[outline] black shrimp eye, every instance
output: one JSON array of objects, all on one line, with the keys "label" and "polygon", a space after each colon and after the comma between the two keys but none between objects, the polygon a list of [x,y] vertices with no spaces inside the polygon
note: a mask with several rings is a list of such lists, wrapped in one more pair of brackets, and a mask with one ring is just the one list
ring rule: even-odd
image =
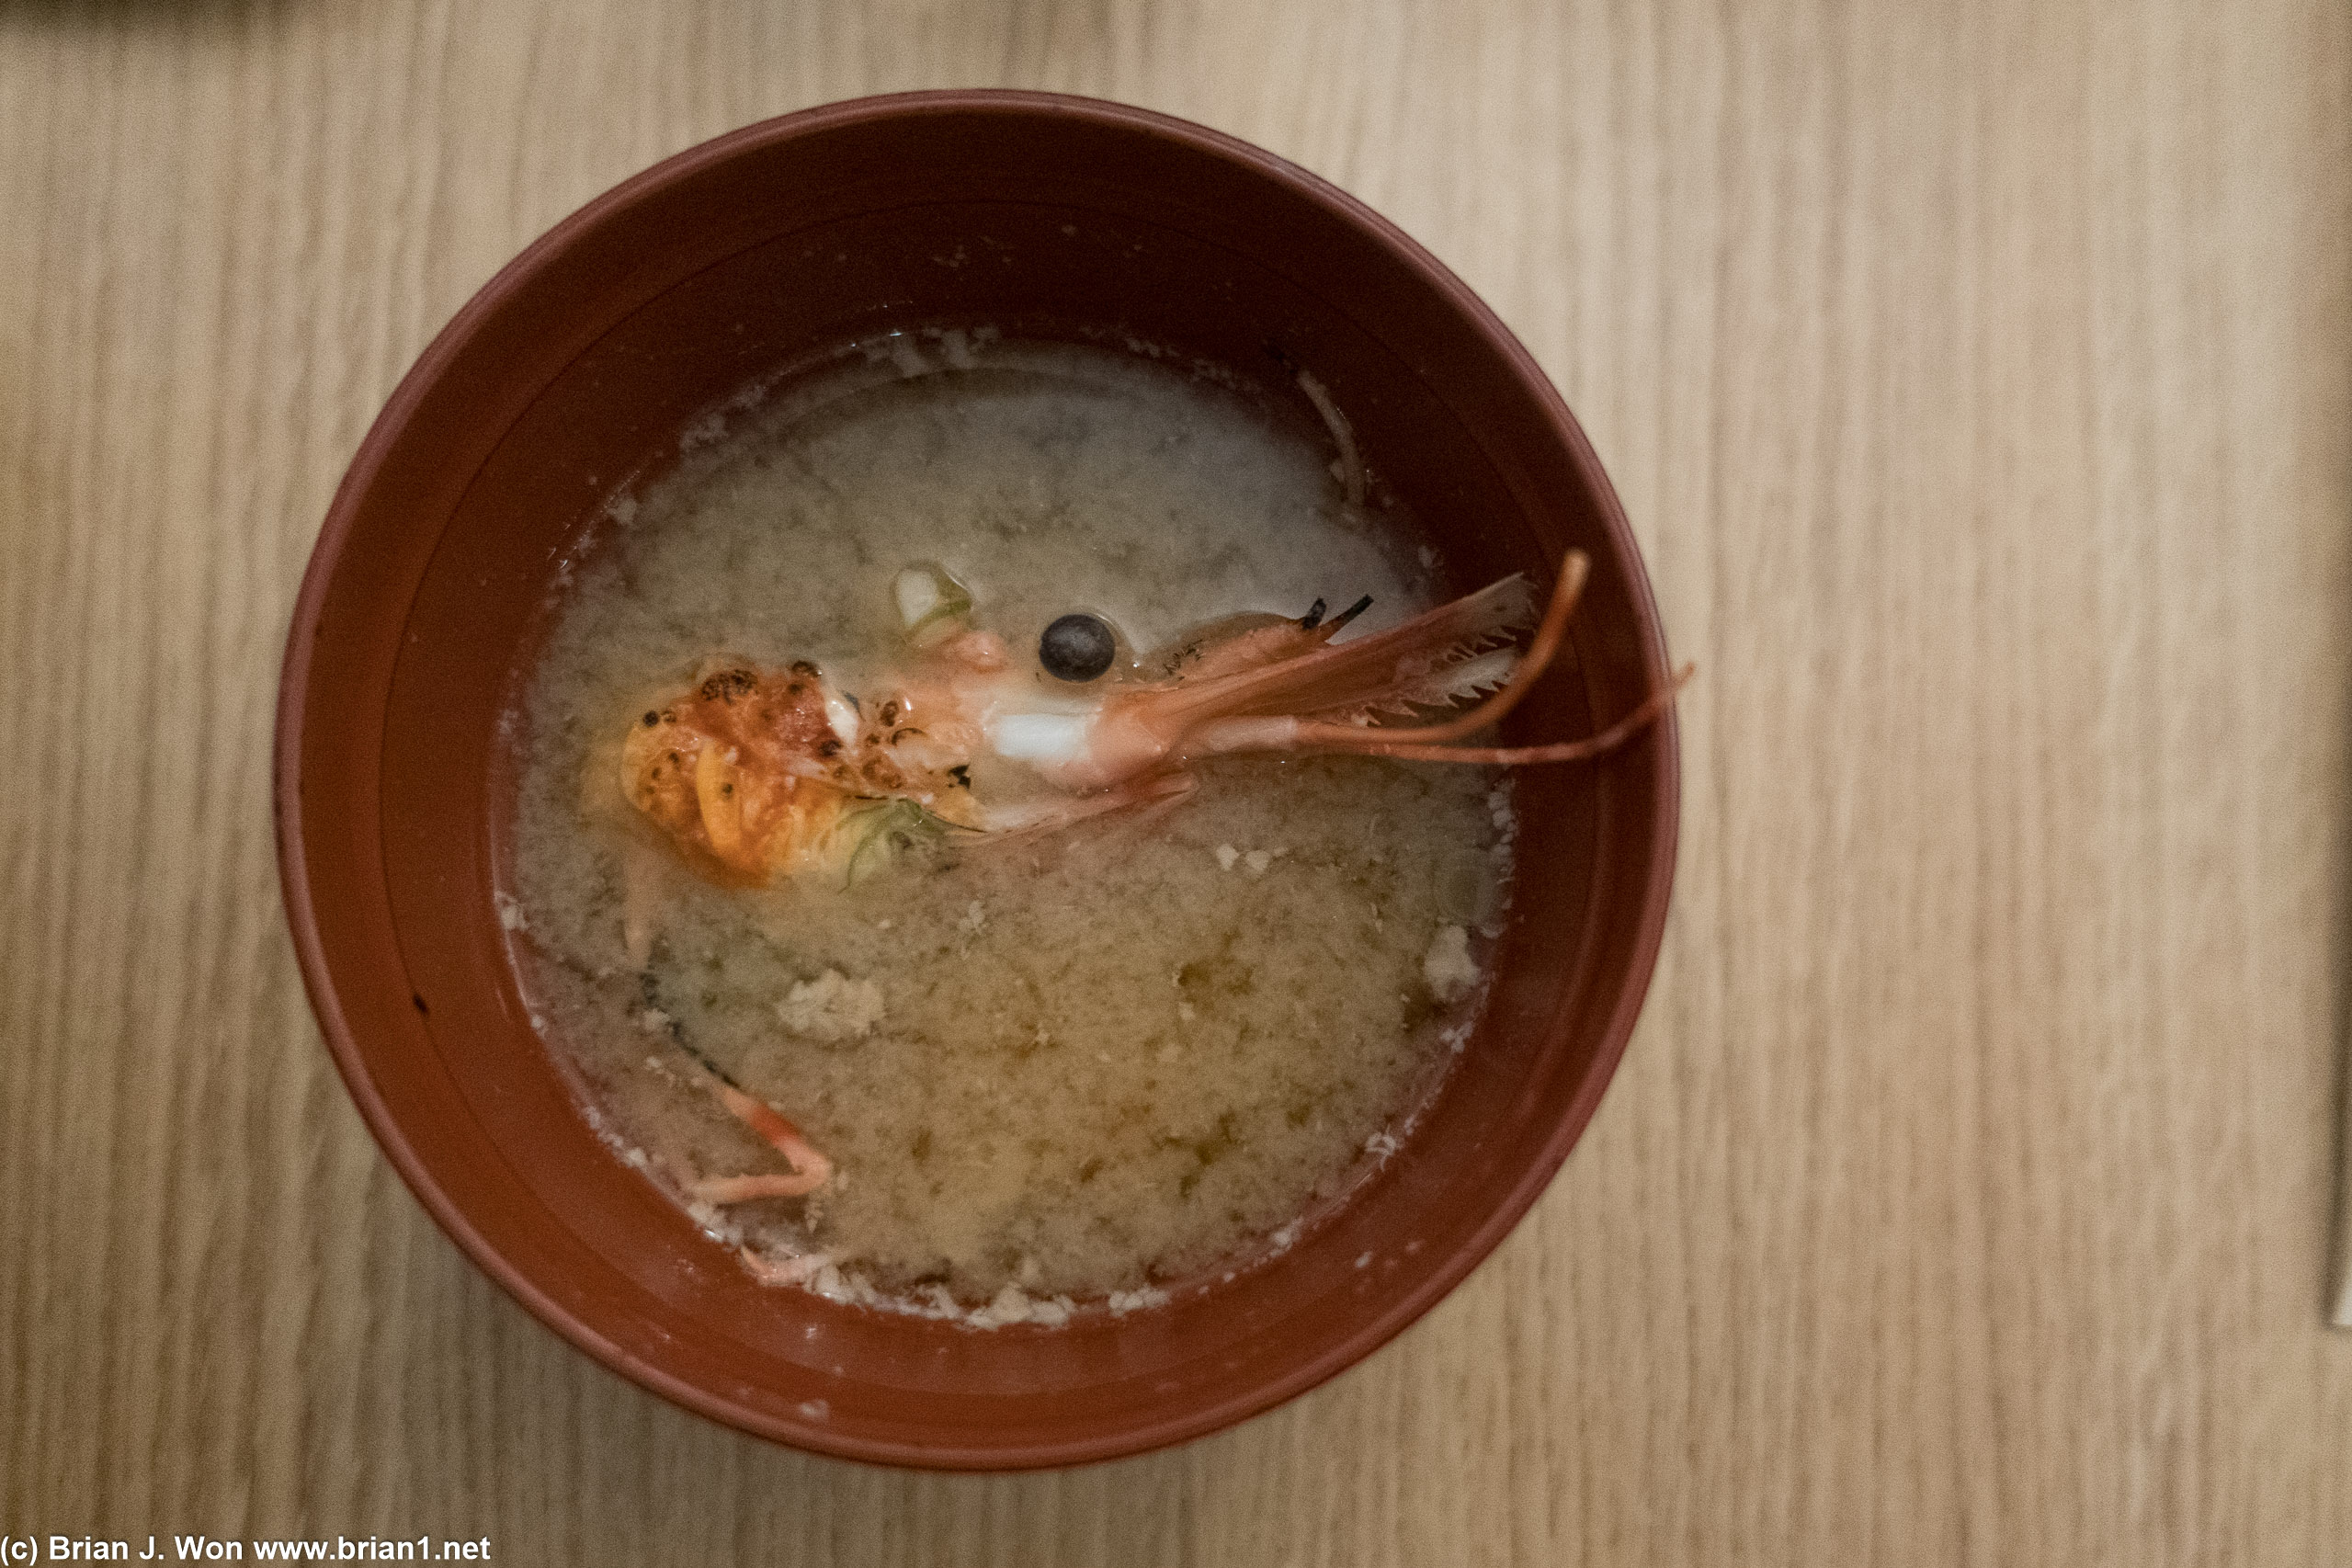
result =
[{"label": "black shrimp eye", "polygon": [[1044,669],[1058,679],[1072,682],[1091,681],[1108,671],[1116,654],[1116,641],[1110,627],[1096,616],[1075,612],[1057,618],[1043,631],[1038,654]]}]

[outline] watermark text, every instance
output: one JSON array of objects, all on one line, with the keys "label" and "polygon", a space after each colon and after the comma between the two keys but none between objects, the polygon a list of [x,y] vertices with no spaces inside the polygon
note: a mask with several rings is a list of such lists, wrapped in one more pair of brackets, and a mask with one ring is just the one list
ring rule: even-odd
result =
[{"label": "watermark text", "polygon": [[369,1536],[319,1538],[214,1538],[204,1534],[118,1538],[86,1535],[0,1535],[0,1568],[36,1563],[125,1562],[486,1562],[494,1561],[490,1538],[454,1539],[426,1535],[404,1538]]}]

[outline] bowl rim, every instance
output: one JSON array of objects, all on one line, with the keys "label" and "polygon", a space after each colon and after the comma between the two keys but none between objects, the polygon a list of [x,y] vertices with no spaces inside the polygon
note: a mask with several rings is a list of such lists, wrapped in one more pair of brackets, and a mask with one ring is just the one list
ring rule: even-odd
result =
[{"label": "bowl rim", "polygon": [[913,91],[835,101],[758,121],[676,153],[601,193],[546,231],[483,284],[437,334],[401,380],[358,446],[330,503],[294,603],[280,674],[272,759],[274,826],[282,900],[306,994],[336,1068],[374,1139],[411,1192],[463,1253],[543,1324],[611,1370],[683,1407],[744,1432],[828,1457],[926,1470],[1015,1471],[1094,1463],[1175,1446],[1222,1430],[1307,1392],[1374,1353],[1452,1292],[1517,1226],[1550,1185],[1598,1107],[1642,1009],[1663,940],[1678,852],[1679,730],[1672,706],[1655,721],[1652,831],[1636,857],[1650,871],[1622,980],[1588,1069],[1540,1149],[1496,1203],[1418,1285],[1394,1295],[1358,1330],[1326,1343],[1278,1377],[1174,1416],[1147,1416],[1119,1432],[1005,1450],[932,1448],[850,1437],[821,1424],[774,1420],[641,1358],[569,1310],[473,1227],[386,1106],[340,1003],[312,894],[300,808],[302,744],[320,618],[366,496],[419,404],[488,317],[607,218],[753,149],[881,119],[956,116],[1062,117],[1164,138],[1268,180],[1392,252],[1513,369],[1588,493],[1611,549],[1631,568],[1623,574],[1644,665],[1654,684],[1670,669],[1654,594],[1620,500],[1564,399],[1519,339],[1461,278],[1403,230],[1338,187],[1278,154],[1193,121],[1112,100],[1039,91],[986,88]]}]

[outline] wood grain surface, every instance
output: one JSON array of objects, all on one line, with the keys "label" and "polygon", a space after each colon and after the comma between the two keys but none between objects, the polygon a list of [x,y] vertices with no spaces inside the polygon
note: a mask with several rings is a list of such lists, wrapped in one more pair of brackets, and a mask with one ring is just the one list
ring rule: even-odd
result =
[{"label": "wood grain surface", "polygon": [[[490,1537],[494,1562],[1071,1564],[2317,1563],[2352,1562],[2352,1342],[2324,1324],[2352,865],[2352,14],[2337,0],[2194,4],[1585,0],[0,0],[0,644],[12,709],[0,760],[0,1535],[212,1536]],[[270,837],[269,732],[288,609],[333,485],[399,373],[493,269],[575,205],[665,153],[770,113],[878,90],[990,83],[1080,91],[1177,112],[1274,148],[1362,195],[1456,266],[1525,338],[1587,426],[1648,551],[1676,651],[1703,666],[1685,702],[1684,856],[1668,942],[1642,1025],[1591,1131],[1528,1221],[1449,1302],[1371,1361],[1293,1405],[1180,1451],[1063,1474],[937,1479],[805,1459],[701,1422],[602,1371],[530,1321],[443,1239],[378,1155],[319,1045],[282,926]]]}]

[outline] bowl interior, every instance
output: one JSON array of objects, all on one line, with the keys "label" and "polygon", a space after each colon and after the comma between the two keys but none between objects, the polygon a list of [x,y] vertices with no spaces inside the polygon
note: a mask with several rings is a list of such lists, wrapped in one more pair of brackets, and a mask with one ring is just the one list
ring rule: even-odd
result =
[{"label": "bowl interior", "polygon": [[674,460],[687,426],[743,388],[866,336],[927,325],[991,324],[1012,335],[1137,339],[1213,362],[1281,397],[1293,364],[1312,369],[1348,414],[1368,457],[1474,583],[1521,569],[1545,582],[1565,547],[1586,549],[1596,567],[1566,660],[1511,726],[1545,738],[1585,733],[1635,705],[1665,675],[1655,614],[1617,502],[1562,405],[1513,340],[1449,273],[1345,198],[1264,153],[1140,111],[1032,96],[960,94],[867,101],[770,122],[686,153],[583,210],[510,267],[443,333],[388,406],[338,495],[298,610],[280,707],[280,833],[289,904],[314,1004],[358,1104],[404,1176],[459,1243],[543,1319],[611,1366],[693,1408],[771,1437],[853,1458],[954,1467],[1015,1467],[1099,1459],[1200,1434],[1308,1388],[1393,1335],[1469,1271],[1540,1192],[1592,1110],[1636,1015],[1662,926],[1674,835],[1674,731],[1664,723],[1596,766],[1535,769],[1522,780],[1519,876],[1489,1010],[1417,1135],[1369,1185],[1278,1261],[1149,1312],[989,1333],[832,1304],[801,1291],[762,1289],[592,1134],[526,1017],[494,907],[512,793],[501,710],[542,637],[557,574],[614,490]]}]

